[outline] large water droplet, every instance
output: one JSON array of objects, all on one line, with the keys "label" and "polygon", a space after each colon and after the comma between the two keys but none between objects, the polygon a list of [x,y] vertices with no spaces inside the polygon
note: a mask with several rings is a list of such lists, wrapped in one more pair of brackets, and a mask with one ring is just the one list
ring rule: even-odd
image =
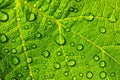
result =
[{"label": "large water droplet", "polygon": [[1,22],[5,22],[9,20],[9,17],[7,13],[2,11],[0,11],[0,20]]},{"label": "large water droplet", "polygon": [[56,35],[54,39],[54,40],[56,43],[56,44],[60,45],[64,45],[66,42],[66,40],[64,36],[62,35]]},{"label": "large water droplet", "polygon": [[99,64],[100,67],[103,68],[106,66],[106,62],[104,61],[100,61]]},{"label": "large water droplet", "polygon": [[101,79],[105,79],[107,77],[107,73],[105,71],[101,71],[99,74],[99,76]]},{"label": "large water droplet", "polygon": [[32,57],[28,57],[27,60],[28,63],[32,63],[33,61]]},{"label": "large water droplet", "polygon": [[14,65],[20,64],[19,63],[20,61],[18,57],[17,56],[13,56],[15,57],[12,57],[11,63]]},{"label": "large water droplet", "polygon": [[44,50],[46,51],[43,51],[42,56],[46,58],[48,58],[50,56],[50,52],[48,50]]},{"label": "large water droplet", "polygon": [[90,79],[93,77],[93,73],[90,71],[89,70],[86,74],[86,76],[89,80]]},{"label": "large water droplet", "polygon": [[88,13],[84,15],[84,19],[87,21],[92,21],[94,19],[94,15],[92,13]]},{"label": "large water droplet", "polygon": [[11,53],[16,54],[17,52],[17,51],[14,47],[11,51]]},{"label": "large water droplet", "polygon": [[77,43],[76,48],[78,51],[82,51],[84,48],[85,47],[81,44],[78,44]]},{"label": "large water droplet", "polygon": [[99,27],[99,32],[103,34],[106,32],[106,28],[102,27],[100,29]]},{"label": "large water droplet", "polygon": [[76,65],[76,61],[74,59],[70,59],[71,60],[68,60],[67,64],[69,65],[67,66],[74,67]]},{"label": "large water droplet", "polygon": [[68,70],[67,72],[66,70],[64,73],[64,76],[68,76],[69,74]]},{"label": "large water droplet", "polygon": [[61,68],[61,64],[56,62],[55,64],[54,62],[54,68],[56,69],[60,69]]},{"label": "large water droplet", "polygon": [[6,35],[4,34],[0,34],[0,43],[4,43],[8,41],[8,39]]},{"label": "large water droplet", "polygon": [[26,14],[26,18],[28,22],[29,20],[31,22],[35,20],[36,18],[36,17],[35,13],[31,12],[30,12]]},{"label": "large water droplet", "polygon": [[95,61],[99,61],[100,59],[100,57],[96,55],[94,56],[93,57],[94,62]]}]

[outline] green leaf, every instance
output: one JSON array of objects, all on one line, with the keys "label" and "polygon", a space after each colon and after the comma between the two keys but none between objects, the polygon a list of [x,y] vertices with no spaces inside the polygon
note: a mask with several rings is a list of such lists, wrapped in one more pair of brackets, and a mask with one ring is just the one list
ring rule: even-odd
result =
[{"label": "green leaf", "polygon": [[91,80],[120,80],[120,22],[120,0],[0,0],[0,80]]}]

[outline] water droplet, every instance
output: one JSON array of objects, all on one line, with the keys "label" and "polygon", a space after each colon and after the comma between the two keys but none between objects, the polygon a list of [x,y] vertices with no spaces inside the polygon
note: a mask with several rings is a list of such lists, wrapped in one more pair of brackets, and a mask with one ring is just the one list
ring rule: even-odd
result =
[{"label": "water droplet", "polygon": [[34,44],[32,46],[33,49],[37,48],[37,46],[38,45]]},{"label": "water droplet", "polygon": [[90,71],[89,70],[86,74],[86,76],[89,80],[90,79],[93,77],[93,73]]},{"label": "water droplet", "polygon": [[111,76],[113,77],[117,74],[115,72],[111,72],[110,75]]},{"label": "water droplet", "polygon": [[48,50],[44,50],[46,51],[43,51],[42,56],[46,58],[48,58],[50,56],[50,52]]},{"label": "water droplet", "polygon": [[9,17],[7,13],[2,11],[0,11],[0,20],[1,22],[5,22],[9,20]]},{"label": "water droplet", "polygon": [[71,29],[70,28],[66,28],[65,30],[66,32],[70,32]]},{"label": "water droplet", "polygon": [[71,51],[70,56],[74,56],[74,53],[72,52]]},{"label": "water droplet", "polygon": [[16,80],[18,79],[14,77],[12,78],[10,79],[12,80]]},{"label": "water droplet", "polygon": [[28,63],[32,63],[33,61],[32,57],[28,57],[27,60]]},{"label": "water droplet", "polygon": [[74,8],[74,12],[77,13],[78,11],[78,9],[76,8]]},{"label": "water droplet", "polygon": [[80,2],[82,0],[75,0],[76,2]]},{"label": "water droplet", "polygon": [[88,64],[86,64],[86,67],[89,68],[91,66]]},{"label": "water droplet", "polygon": [[18,17],[17,20],[18,22],[22,19]]},{"label": "water droplet", "polygon": [[106,31],[106,28],[102,27],[99,29],[100,34],[101,32],[103,35]]},{"label": "water droplet", "polygon": [[28,67],[26,66],[23,68],[26,70],[28,70]]},{"label": "water droplet", "polygon": [[73,42],[71,42],[70,45],[71,47],[75,47],[75,43]]},{"label": "water droplet", "polygon": [[68,76],[69,74],[68,70],[67,72],[66,70],[64,73],[64,76]]},{"label": "water droplet", "polygon": [[46,65],[44,65],[43,68],[46,69]]},{"label": "water droplet", "polygon": [[13,39],[12,38],[12,42],[15,42],[17,40]]},{"label": "water droplet", "polygon": [[38,73],[39,71],[39,69],[37,69],[34,71]]},{"label": "water droplet", "polygon": [[85,55],[81,55],[81,58],[84,59],[85,59]]},{"label": "water droplet", "polygon": [[100,59],[100,57],[96,55],[94,56],[93,57],[94,62],[95,61],[99,61]]},{"label": "water droplet", "polygon": [[61,68],[61,64],[56,62],[55,64],[54,62],[54,68],[56,69],[60,69]]},{"label": "water droplet", "polygon": [[8,49],[4,49],[5,54],[6,53],[9,53],[9,50]]},{"label": "water droplet", "polygon": [[101,71],[99,74],[99,76],[101,79],[105,79],[107,77],[107,73],[105,71]]},{"label": "water droplet", "polygon": [[81,44],[78,44],[77,43],[76,48],[78,51],[82,51],[84,48],[85,47]]},{"label": "water droplet", "polygon": [[79,73],[79,76],[82,77],[83,77],[83,73]]},{"label": "water droplet", "polygon": [[17,51],[14,47],[11,51],[11,53],[16,54],[17,52]]},{"label": "water droplet", "polygon": [[62,54],[59,50],[57,53],[58,56],[61,56]]},{"label": "water droplet", "polygon": [[56,75],[52,74],[51,73],[50,78],[54,78],[54,76]]},{"label": "water droplet", "polygon": [[28,22],[29,20],[31,22],[35,20],[36,18],[36,17],[35,13],[31,12],[30,12],[26,14],[26,18]]},{"label": "water droplet", "polygon": [[64,36],[62,35],[56,35],[54,39],[56,43],[56,44],[60,45],[64,45],[66,42],[66,40]]},{"label": "water droplet", "polygon": [[94,15],[92,13],[88,13],[84,15],[84,19],[87,21],[92,21],[94,19]]},{"label": "water droplet", "polygon": [[0,43],[4,43],[8,41],[8,39],[6,35],[4,34],[0,34]]},{"label": "water droplet", "polygon": [[42,34],[38,32],[37,32],[35,36],[37,37],[35,38],[41,38],[42,36]]},{"label": "water droplet", "polygon": [[76,65],[76,61],[72,59],[70,59],[71,60],[68,60],[67,64],[69,65],[67,66],[74,67]]},{"label": "water droplet", "polygon": [[106,62],[104,61],[100,61],[99,64],[100,67],[103,68],[106,66]]},{"label": "water droplet", "polygon": [[69,10],[70,12],[74,12],[74,7],[70,7]]},{"label": "water droplet", "polygon": [[13,56],[15,57],[12,57],[11,63],[14,65],[20,64],[19,63],[20,61],[18,57],[17,56]]},{"label": "water droplet", "polygon": [[20,73],[17,74],[18,78],[22,78],[20,77],[24,76]]}]

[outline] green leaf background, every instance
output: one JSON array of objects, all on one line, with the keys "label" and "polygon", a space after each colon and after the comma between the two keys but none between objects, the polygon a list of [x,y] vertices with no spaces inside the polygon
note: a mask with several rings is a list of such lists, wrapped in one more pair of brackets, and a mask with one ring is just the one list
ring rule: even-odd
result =
[{"label": "green leaf background", "polygon": [[119,18],[120,12],[120,0],[0,0],[0,80],[120,80],[120,16]]}]

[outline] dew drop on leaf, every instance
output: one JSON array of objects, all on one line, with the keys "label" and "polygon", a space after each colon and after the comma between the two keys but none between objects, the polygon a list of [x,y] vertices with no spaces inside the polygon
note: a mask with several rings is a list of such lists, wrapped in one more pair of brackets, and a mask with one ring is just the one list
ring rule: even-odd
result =
[{"label": "dew drop on leaf", "polygon": [[39,69],[37,69],[34,71],[38,73],[39,71]]},{"label": "dew drop on leaf", "polygon": [[66,70],[64,73],[64,76],[68,76],[69,74],[68,70],[67,72]]},{"label": "dew drop on leaf", "polygon": [[22,78],[20,77],[24,76],[20,73],[18,73],[17,76],[18,78]]},{"label": "dew drop on leaf", "polygon": [[79,73],[79,76],[82,77],[83,77],[83,73]]},{"label": "dew drop on leaf", "polygon": [[37,37],[35,38],[41,38],[42,36],[42,34],[38,32],[37,32],[35,36]]},{"label": "dew drop on leaf", "polygon": [[8,49],[4,49],[5,54],[6,53],[9,53],[9,50]]},{"label": "dew drop on leaf", "polygon": [[78,9],[76,8],[74,8],[74,12],[77,13],[78,11]]},{"label": "dew drop on leaf", "polygon": [[2,11],[0,11],[0,20],[1,22],[5,22],[8,21],[9,17],[7,13]]},{"label": "dew drop on leaf", "polygon": [[99,29],[99,32],[104,34],[106,32],[106,28],[102,27]]},{"label": "dew drop on leaf", "polygon": [[59,50],[57,53],[57,56],[61,56],[62,54]]},{"label": "dew drop on leaf", "polygon": [[93,57],[94,62],[95,61],[99,61],[100,59],[100,57],[96,55],[94,56]]},{"label": "dew drop on leaf", "polygon": [[99,74],[99,76],[101,79],[105,79],[107,77],[107,73],[105,71],[101,71]]},{"label": "dew drop on leaf", "polygon": [[17,52],[17,51],[14,47],[11,51],[11,53],[16,54]]},{"label": "dew drop on leaf", "polygon": [[111,72],[110,75],[111,76],[113,77],[117,74],[115,72]]},{"label": "dew drop on leaf", "polygon": [[28,63],[32,63],[33,61],[32,57],[28,57],[27,60]]},{"label": "dew drop on leaf", "polygon": [[81,55],[81,59],[85,59],[85,55]]},{"label": "dew drop on leaf", "polygon": [[56,44],[60,45],[64,45],[66,42],[66,40],[64,36],[62,35],[56,35],[54,38],[54,42],[55,40]]},{"label": "dew drop on leaf", "polygon": [[13,56],[15,57],[12,57],[11,62],[14,66],[15,65],[19,64],[20,61],[18,57],[17,56]]},{"label": "dew drop on leaf", "polygon": [[75,0],[76,2],[80,2],[82,0]]},{"label": "dew drop on leaf", "polygon": [[66,28],[65,30],[66,32],[70,32],[71,29],[70,28]]},{"label": "dew drop on leaf", "polygon": [[68,60],[67,64],[69,65],[67,66],[74,67],[76,65],[76,61],[74,59],[70,59],[71,60]]},{"label": "dew drop on leaf", "polygon": [[88,13],[84,15],[84,19],[87,21],[92,21],[94,19],[94,15],[92,13]]},{"label": "dew drop on leaf", "polygon": [[104,61],[100,61],[99,64],[100,67],[103,68],[106,66],[106,62]]},{"label": "dew drop on leaf", "polygon": [[57,62],[55,63],[54,64],[54,68],[56,69],[60,69],[61,68],[61,64]]},{"label": "dew drop on leaf", "polygon": [[33,49],[37,48],[37,46],[38,45],[34,44],[32,46]]},{"label": "dew drop on leaf", "polygon": [[30,12],[26,14],[26,18],[28,22],[29,20],[31,22],[35,20],[36,18],[36,17],[35,13],[31,12]]},{"label": "dew drop on leaf", "polygon": [[48,58],[50,56],[50,52],[48,50],[44,50],[46,51],[43,51],[42,55],[44,58]]},{"label": "dew drop on leaf", "polygon": [[92,79],[93,75],[94,74],[90,71],[89,70],[86,74],[86,76],[88,79]]},{"label": "dew drop on leaf", "polygon": [[70,7],[69,10],[70,12],[74,12],[74,7]]},{"label": "dew drop on leaf", "polygon": [[114,17],[110,18],[107,20],[112,23],[118,22],[116,21],[118,20]]},{"label": "dew drop on leaf", "polygon": [[71,42],[70,45],[71,47],[75,47],[75,43],[73,42]]},{"label": "dew drop on leaf", "polygon": [[82,44],[77,44],[76,46],[76,50],[81,51],[85,48],[84,47]]},{"label": "dew drop on leaf", "polygon": [[8,41],[8,39],[6,35],[4,34],[0,34],[0,43],[4,43]]}]

